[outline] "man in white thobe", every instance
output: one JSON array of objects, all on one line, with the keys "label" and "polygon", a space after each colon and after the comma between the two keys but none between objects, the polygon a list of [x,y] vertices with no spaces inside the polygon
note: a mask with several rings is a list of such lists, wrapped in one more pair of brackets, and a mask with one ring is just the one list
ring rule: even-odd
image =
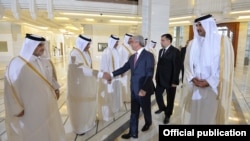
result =
[{"label": "man in white thobe", "polygon": [[86,37],[82,35],[79,35],[76,40],[76,48],[73,48],[69,56],[68,74],[67,93],[67,106],[72,127],[74,133],[78,135],[84,135],[88,131],[93,128],[96,124],[97,101],[97,91],[98,87],[97,74],[97,70],[92,70],[92,63],[91,56],[89,51],[91,39]]},{"label": "man in white thobe", "polygon": [[30,34],[26,34],[25,40],[19,56],[12,59],[7,67],[5,76],[4,95],[6,118],[5,117],[7,135],[9,141],[65,141],[65,133],[61,117],[58,109],[57,100],[59,97],[59,88],[53,68],[53,66],[50,61],[49,56],[44,56],[45,48],[45,38],[35,35]]},{"label": "man in white thobe", "polygon": [[231,105],[231,101],[234,66],[234,59],[233,48],[231,42],[227,36],[223,36],[219,34],[214,18],[210,14],[196,19],[193,27],[194,34],[194,38],[188,45],[184,63],[185,71],[184,77],[184,81],[182,93],[182,98],[180,102],[182,110],[182,114],[180,115],[183,124],[226,124],[227,122]]},{"label": "man in white thobe", "polygon": [[134,55],[134,51],[130,45],[131,43],[131,39],[132,35],[127,33],[124,35],[124,39],[123,42],[121,46],[122,46],[121,49],[123,47],[126,51],[128,55],[128,57],[132,55],[133,53]]},{"label": "man in white thobe", "polygon": [[[108,82],[104,79],[100,80],[99,88],[98,93],[98,102],[99,106],[98,109],[98,113],[99,119],[106,121],[108,121],[114,119],[114,114],[121,110],[123,103],[121,92],[121,85],[120,76],[117,76],[112,82]],[[101,59],[100,70],[98,77],[102,77],[103,76],[103,72],[111,72],[118,68],[122,66],[120,62],[121,57],[119,53],[118,44],[119,38],[114,36],[115,35],[111,35],[108,41],[108,47],[103,51]]]},{"label": "man in white thobe", "polygon": [[144,46],[146,49],[149,44],[148,43],[148,38],[143,39],[145,40],[145,44]]},{"label": "man in white thobe", "polygon": [[150,45],[145,46],[145,49],[150,52],[154,55],[155,63],[156,65],[157,63],[157,58],[158,60],[157,55],[157,53],[155,48],[156,46],[156,42],[152,40],[151,40],[149,44]]},{"label": "man in white thobe", "polygon": [[[120,61],[121,61],[120,63],[122,67],[126,62],[127,62],[129,58],[134,52],[132,49],[131,45],[130,47],[131,39],[132,35],[127,33],[124,35],[124,39],[122,44],[119,48],[120,53],[118,54],[122,54],[120,56]],[[122,83],[122,90],[123,102],[127,103],[131,101],[130,86],[130,78],[131,74],[128,70],[128,72],[124,73],[121,77],[120,79]]]}]

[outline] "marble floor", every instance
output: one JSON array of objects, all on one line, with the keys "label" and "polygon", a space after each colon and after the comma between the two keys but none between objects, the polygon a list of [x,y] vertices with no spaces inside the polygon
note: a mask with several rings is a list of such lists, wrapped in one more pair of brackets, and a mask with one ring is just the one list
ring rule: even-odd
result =
[{"label": "marble floor", "polygon": [[[109,122],[97,121],[98,123],[96,127],[95,127],[83,136],[76,136],[72,131],[67,110],[66,101],[66,87],[67,79],[66,81],[67,62],[66,57],[56,57],[51,59],[56,66],[57,73],[61,87],[60,89],[61,93],[61,97],[58,101],[58,105],[63,122],[66,133],[67,141],[84,141],[86,140],[91,141],[108,140],[123,141],[120,136],[124,133],[128,132],[128,123],[130,114],[129,103],[125,103],[123,110],[116,114],[114,119]],[[231,108],[231,111],[229,119],[230,124],[250,124],[250,67],[245,67],[239,68],[235,67],[235,72],[233,92]],[[158,140],[158,131],[159,133],[158,125],[162,124],[164,113],[157,115],[153,113],[157,108],[155,103],[154,96],[152,96],[152,108],[153,124],[147,132],[139,132],[139,139],[132,139],[130,140],[147,141],[153,141]],[[3,81],[5,70],[6,62],[0,62],[0,141],[8,141],[5,128],[5,115],[3,93]],[[181,90],[180,85],[177,89],[175,105],[178,105],[178,97]],[[143,117],[140,117],[139,126],[140,130],[144,124],[144,120]],[[172,115],[170,122],[171,125],[171,120],[175,118]]]}]

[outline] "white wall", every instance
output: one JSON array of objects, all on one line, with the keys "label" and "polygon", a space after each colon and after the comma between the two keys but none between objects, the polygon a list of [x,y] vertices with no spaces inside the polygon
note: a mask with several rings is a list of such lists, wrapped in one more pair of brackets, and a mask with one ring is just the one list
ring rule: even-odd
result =
[{"label": "white wall", "polygon": [[7,62],[11,59],[14,54],[13,51],[13,47],[12,34],[0,34],[0,41],[5,41],[7,42],[8,52],[0,52],[0,57],[1,63]]},{"label": "white wall", "polygon": [[13,24],[6,22],[1,22],[0,25],[0,41],[5,41],[7,42],[8,52],[0,52],[0,63],[4,63],[5,64],[10,61],[12,57],[18,55],[21,47],[22,46],[21,27],[19,25]]},{"label": "white wall", "polygon": [[99,65],[101,58],[102,52],[98,52],[98,47],[97,49],[98,43],[108,43],[108,40],[111,34],[113,34],[117,36],[119,36],[119,28],[118,26],[102,25],[93,25],[92,44],[90,50],[92,54],[93,64],[93,68],[98,69],[98,71],[100,67],[100,63]]}]

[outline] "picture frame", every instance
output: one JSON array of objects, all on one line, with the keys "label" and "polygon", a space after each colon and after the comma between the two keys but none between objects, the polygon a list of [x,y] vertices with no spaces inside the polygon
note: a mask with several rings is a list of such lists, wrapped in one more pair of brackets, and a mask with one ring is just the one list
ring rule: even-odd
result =
[{"label": "picture frame", "polygon": [[7,41],[0,41],[0,52],[8,52],[8,46]]},{"label": "picture frame", "polygon": [[103,52],[105,48],[109,47],[108,46],[108,43],[98,43],[98,47],[97,45],[98,49],[98,52]]}]

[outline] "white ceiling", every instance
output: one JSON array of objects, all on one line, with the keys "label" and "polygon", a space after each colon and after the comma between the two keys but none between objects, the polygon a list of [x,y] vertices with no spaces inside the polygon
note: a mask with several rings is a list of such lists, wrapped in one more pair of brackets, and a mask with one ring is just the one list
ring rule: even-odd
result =
[{"label": "white ceiling", "polygon": [[[23,25],[31,26],[42,29],[49,29],[56,32],[66,32],[81,33],[85,24],[107,24],[112,25],[135,26],[141,24],[141,17],[138,13],[138,6],[134,4],[120,4],[107,2],[103,2],[71,0],[4,0],[0,0],[0,21],[5,21]],[[216,18],[218,22],[250,21],[250,19],[237,19],[241,16],[248,16],[250,12],[250,4],[249,0],[180,0],[170,0],[170,22],[170,26],[181,25],[179,24],[185,25],[180,21],[189,21],[185,24],[191,24],[196,15],[197,16],[209,13],[213,14]],[[249,10],[245,13],[235,14],[231,12],[245,11]],[[123,22],[127,20],[127,23]]]}]

